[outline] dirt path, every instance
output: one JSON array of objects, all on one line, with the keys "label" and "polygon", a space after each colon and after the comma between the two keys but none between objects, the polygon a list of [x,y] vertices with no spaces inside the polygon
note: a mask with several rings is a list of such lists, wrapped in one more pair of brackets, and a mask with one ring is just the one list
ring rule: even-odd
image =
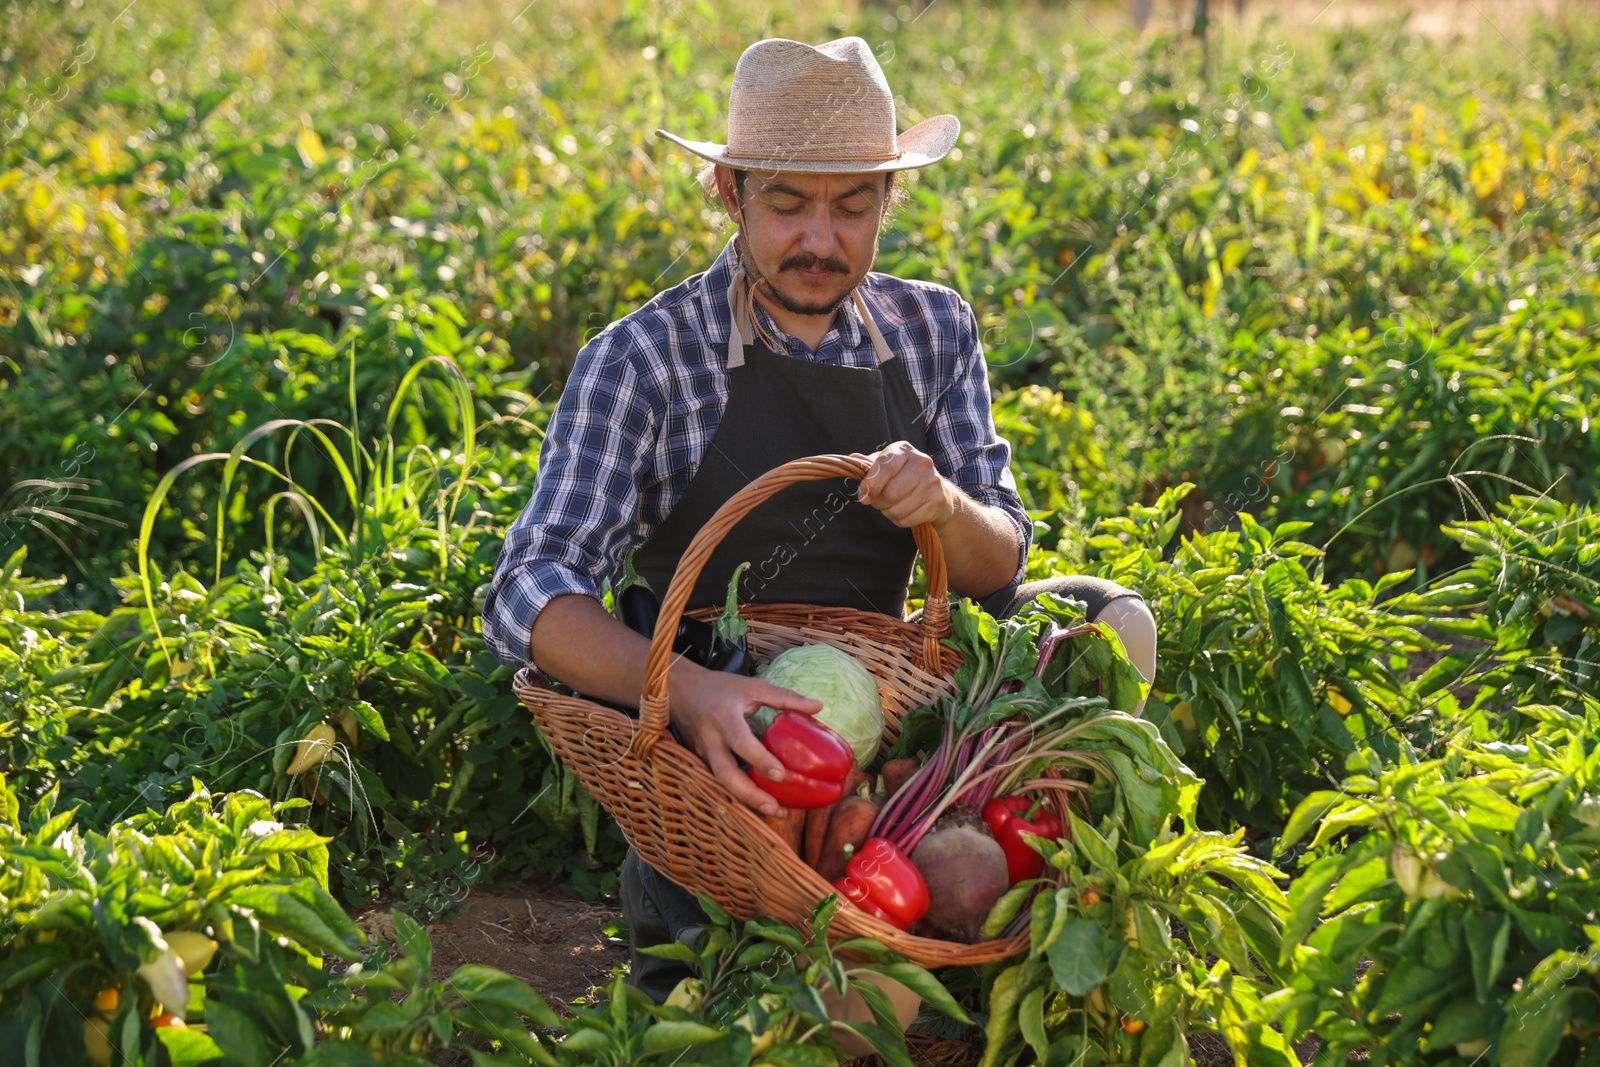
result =
[{"label": "dirt path", "polygon": [[[530,984],[557,1012],[565,1013],[573,1000],[592,997],[595,987],[608,981],[627,957],[626,943],[605,932],[621,917],[618,907],[583,901],[566,894],[548,884],[524,883],[513,886],[476,889],[469,896],[465,913],[452,921],[426,927],[434,945],[433,979],[442,981],[464,963],[493,966]],[[353,914],[353,919],[373,941],[395,941],[389,907],[373,907]]]}]

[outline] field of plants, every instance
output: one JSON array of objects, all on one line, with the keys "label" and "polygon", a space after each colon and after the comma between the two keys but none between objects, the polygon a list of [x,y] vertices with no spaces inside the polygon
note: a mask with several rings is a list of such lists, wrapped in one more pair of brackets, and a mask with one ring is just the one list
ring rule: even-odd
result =
[{"label": "field of plants", "polygon": [[[830,1064],[847,1059],[821,997],[885,974],[921,993],[926,1008],[906,1034],[881,1012],[855,1030],[885,1064],[1600,1064],[1600,22],[1583,0],[1548,14],[1461,0],[1441,35],[1377,4],[1216,4],[1204,38],[1164,5],[1141,36],[1120,3],[766,5],[710,0],[269,4],[0,0],[0,1059],[21,1064]],[[480,962],[436,968],[429,925],[458,916],[470,890],[524,883],[610,905],[624,844],[620,830],[555,758],[482,638],[478,616],[505,530],[531,495],[544,426],[585,338],[711,263],[730,232],[694,184],[694,159],[652,135],[658,127],[719,137],[735,57],[763,35],[819,41],[847,33],[869,41],[897,92],[902,124],[950,111],[964,123],[958,151],[916,176],[881,242],[879,270],[953,286],[980,317],[999,427],[1036,530],[1028,572],[1110,575],[1145,594],[1161,627],[1160,665],[1144,713],[1153,763],[1192,771],[1104,781],[1049,858],[1053,882],[1028,905],[1029,952],[1006,963],[928,973],[869,942],[827,947],[833,902],[804,930],[712,910],[694,993],[658,1007],[610,972],[573,1004]],[[392,936],[370,938],[350,916],[374,904],[393,909]]]}]

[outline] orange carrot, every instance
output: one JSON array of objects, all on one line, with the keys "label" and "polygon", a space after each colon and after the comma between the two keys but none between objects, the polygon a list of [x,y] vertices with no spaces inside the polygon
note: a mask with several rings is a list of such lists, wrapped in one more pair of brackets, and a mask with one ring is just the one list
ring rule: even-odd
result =
[{"label": "orange carrot", "polygon": [[803,836],[803,860],[815,870],[820,859],[822,847],[829,823],[838,803],[822,808],[812,809],[806,812]]},{"label": "orange carrot", "polygon": [[885,800],[882,794],[867,796],[859,793],[842,799],[836,807],[821,849],[821,855],[817,869],[824,879],[831,882],[843,876],[851,855],[864,844]]},{"label": "orange carrot", "polygon": [[803,823],[806,812],[800,809],[779,808],[777,814],[771,816],[761,815],[762,821],[789,845],[791,850],[798,853],[801,847]]},{"label": "orange carrot", "polygon": [[915,756],[885,761],[882,771],[886,796],[892,798],[914,776],[921,766]]},{"label": "orange carrot", "polygon": [[[813,809],[805,813],[803,857],[806,863],[814,869],[818,867],[827,830],[833,814],[838,806],[838,802],[828,807]],[[869,782],[869,775],[858,769],[853,769],[847,778],[845,785],[844,798],[853,795]]]}]

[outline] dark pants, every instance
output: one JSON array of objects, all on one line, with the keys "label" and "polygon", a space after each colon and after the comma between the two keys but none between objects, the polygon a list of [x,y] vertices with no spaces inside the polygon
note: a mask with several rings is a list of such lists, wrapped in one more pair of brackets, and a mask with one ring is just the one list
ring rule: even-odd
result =
[{"label": "dark pants", "polygon": [[[619,893],[629,933],[632,983],[660,1003],[681,979],[695,975],[693,969],[685,964],[639,953],[638,948],[675,941],[693,946],[706,919],[692,894],[641,861],[631,846],[621,866]],[[983,610],[997,618],[1009,618],[1042,593],[1049,592],[1086,602],[1088,620],[1093,622],[1112,601],[1128,597],[1142,599],[1139,594],[1108,580],[1085,576],[1060,576],[1007,587],[979,601]],[[913,622],[920,616],[920,610],[910,617]]]}]

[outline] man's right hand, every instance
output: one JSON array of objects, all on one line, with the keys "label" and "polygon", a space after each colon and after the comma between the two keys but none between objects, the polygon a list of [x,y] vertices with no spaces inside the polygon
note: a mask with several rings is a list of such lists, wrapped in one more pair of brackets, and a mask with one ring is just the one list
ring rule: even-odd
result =
[{"label": "man's right hand", "polygon": [[712,671],[681,659],[670,670],[668,680],[669,713],[683,738],[707,763],[716,779],[739,799],[767,815],[777,814],[780,805],[737,765],[737,756],[775,781],[783,779],[785,770],[750,729],[747,717],[764,706],[811,715],[821,711],[823,702],[801,696],[755,677]]},{"label": "man's right hand", "polygon": [[[668,670],[669,715],[685,740],[707,762],[715,777],[739,799],[768,815],[778,812],[778,804],[736,765],[739,756],[774,779],[782,779],[783,767],[752,733],[745,718],[764,705],[811,715],[821,710],[823,704],[752,677],[708,670],[678,656]],[[607,613],[597,600],[583,594],[568,594],[551,599],[536,618],[530,637],[530,654],[543,671],[583,694],[636,707],[644,688],[650,639],[634,632]]]}]

